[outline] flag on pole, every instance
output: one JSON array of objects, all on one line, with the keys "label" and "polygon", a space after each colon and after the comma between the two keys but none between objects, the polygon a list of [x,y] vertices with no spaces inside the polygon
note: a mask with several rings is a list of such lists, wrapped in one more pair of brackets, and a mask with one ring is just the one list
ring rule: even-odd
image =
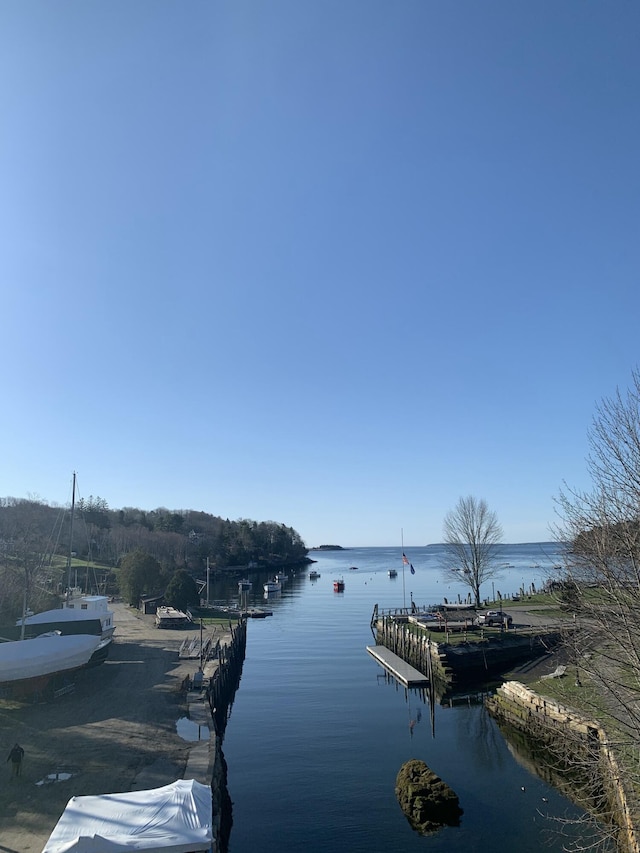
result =
[{"label": "flag on pole", "polygon": [[410,564],[410,570],[411,574],[415,574],[415,570],[412,564]]},{"label": "flag on pole", "polygon": [[409,562],[404,552],[402,554],[402,561],[404,565],[409,565]]}]

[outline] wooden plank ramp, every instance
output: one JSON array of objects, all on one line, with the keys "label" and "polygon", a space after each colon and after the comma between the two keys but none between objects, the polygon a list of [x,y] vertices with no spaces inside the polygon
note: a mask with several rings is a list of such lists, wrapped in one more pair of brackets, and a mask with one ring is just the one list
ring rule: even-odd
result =
[{"label": "wooden plank ramp", "polygon": [[421,685],[428,684],[428,678],[397,655],[384,646],[380,645],[366,647],[367,651],[386,669],[397,678],[400,682],[406,686]]}]

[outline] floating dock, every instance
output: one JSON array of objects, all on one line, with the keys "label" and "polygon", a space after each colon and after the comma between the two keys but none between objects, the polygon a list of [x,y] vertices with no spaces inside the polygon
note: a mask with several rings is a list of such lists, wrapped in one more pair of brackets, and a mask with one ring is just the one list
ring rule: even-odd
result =
[{"label": "floating dock", "polygon": [[241,612],[241,616],[245,618],[265,618],[273,615],[273,611],[266,610],[259,608],[250,608]]},{"label": "floating dock", "polygon": [[428,684],[428,678],[401,658],[384,646],[380,645],[366,647],[367,651],[388,671],[398,679],[405,686],[423,685]]}]

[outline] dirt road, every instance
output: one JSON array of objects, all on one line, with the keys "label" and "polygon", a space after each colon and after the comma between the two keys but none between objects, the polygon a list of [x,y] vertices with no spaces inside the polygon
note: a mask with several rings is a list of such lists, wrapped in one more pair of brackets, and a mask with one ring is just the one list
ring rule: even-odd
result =
[{"label": "dirt road", "polygon": [[[118,602],[114,606],[116,633],[108,660],[101,666],[78,673],[75,692],[44,704],[22,704],[0,701],[0,744],[6,757],[14,742],[19,742],[25,750],[21,777],[11,778],[11,762],[0,765],[0,853],[40,853],[70,797],[75,795],[123,792],[161,786],[183,777],[190,745],[176,733],[176,723],[185,713],[185,699],[180,687],[185,676],[195,674],[198,662],[181,660],[177,652],[186,633],[156,630],[152,616],[145,616]],[[56,773],[61,774],[61,781],[41,781]],[[219,627],[213,639],[223,636]]]}]

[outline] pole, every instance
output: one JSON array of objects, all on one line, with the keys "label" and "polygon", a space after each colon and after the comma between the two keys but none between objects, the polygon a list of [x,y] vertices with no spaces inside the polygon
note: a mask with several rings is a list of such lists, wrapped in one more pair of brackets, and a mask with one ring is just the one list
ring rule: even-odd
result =
[{"label": "pole", "polygon": [[66,599],[68,604],[70,597],[71,575],[72,552],[73,546],[73,534],[74,518],[75,502],[76,480],[76,473],[73,471],[72,490],[71,515],[70,524],[70,531],[68,555],[67,568],[67,590]]},{"label": "pole", "polygon": [[402,568],[403,590],[403,608],[406,608],[405,580],[405,559],[403,539],[403,528],[401,528],[401,538],[402,560]]},{"label": "pole", "polygon": [[209,605],[209,557],[207,557],[207,561],[206,588],[206,602],[207,608]]}]

